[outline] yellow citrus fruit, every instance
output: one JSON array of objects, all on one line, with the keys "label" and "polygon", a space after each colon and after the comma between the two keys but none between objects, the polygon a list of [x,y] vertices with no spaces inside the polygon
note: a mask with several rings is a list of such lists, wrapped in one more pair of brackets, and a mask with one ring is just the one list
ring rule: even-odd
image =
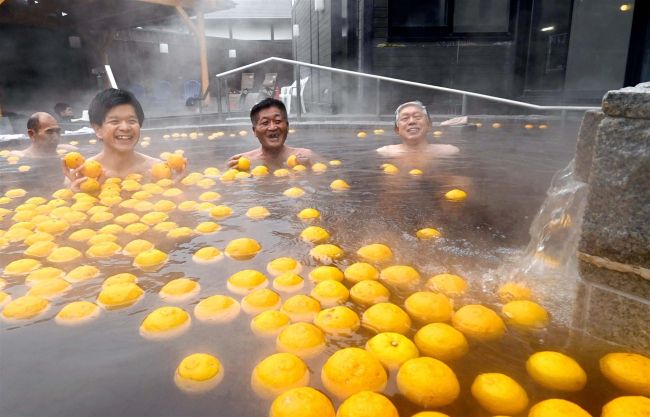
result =
[{"label": "yellow citrus fruit", "polygon": [[301,264],[296,260],[292,258],[288,257],[282,257],[271,260],[267,265],[267,270],[271,275],[276,276],[286,273],[292,273],[297,274],[301,272],[302,268]]},{"label": "yellow citrus fruit", "polygon": [[368,263],[362,262],[357,262],[347,267],[344,272],[344,275],[347,280],[353,283],[357,283],[364,280],[375,280],[379,279],[379,271],[375,267]]},{"label": "yellow citrus fruit", "polygon": [[89,178],[97,178],[101,175],[102,171],[102,167],[100,163],[94,160],[88,160],[84,162],[81,171],[82,175]]},{"label": "yellow citrus fruit", "polygon": [[631,394],[639,395],[650,396],[650,358],[641,354],[629,353],[609,353],[601,358],[599,362],[600,369],[603,375],[613,384],[622,390]]},{"label": "yellow citrus fruit", "polygon": [[372,305],[362,314],[362,322],[363,326],[377,333],[388,332],[393,332],[403,334],[409,331],[411,324],[411,320],[407,313],[395,304],[385,302]]},{"label": "yellow citrus fruit", "polygon": [[135,303],[144,295],[144,291],[134,283],[124,282],[126,283],[120,283],[104,287],[98,296],[97,303],[101,306],[107,309],[116,309],[130,306]]},{"label": "yellow citrus fruit", "polygon": [[416,233],[416,237],[420,239],[425,240],[437,238],[442,236],[440,232],[436,229],[432,228],[425,228],[418,230]]},{"label": "yellow citrus fruit", "polygon": [[304,279],[300,276],[296,274],[291,272],[287,272],[277,276],[273,281],[273,287],[277,290],[281,292],[289,293],[293,293],[298,291],[303,288],[304,284]]},{"label": "yellow citrus fruit", "polygon": [[311,296],[320,302],[321,306],[326,307],[331,307],[342,304],[348,300],[349,296],[349,290],[341,282],[334,280],[325,280],[318,283],[312,290],[310,294]]},{"label": "yellow citrus fruit", "polygon": [[177,278],[166,283],[159,292],[159,296],[164,300],[170,302],[177,302],[186,300],[198,294],[200,290],[200,286],[196,281],[186,278]]},{"label": "yellow citrus fruit", "polygon": [[91,194],[95,193],[99,191],[101,187],[100,183],[94,178],[89,177],[80,184],[79,187],[80,190],[85,193]]},{"label": "yellow citrus fruit", "polygon": [[239,238],[233,240],[226,246],[225,251],[226,255],[233,259],[238,260],[245,260],[253,258],[257,253],[261,251],[262,247],[256,240],[248,238]]},{"label": "yellow citrus fruit", "polygon": [[336,179],[330,184],[330,188],[334,191],[344,191],[349,190],[350,187],[348,183],[341,179]]},{"label": "yellow citrus fruit", "polygon": [[140,326],[140,334],[145,337],[150,338],[166,338],[173,337],[178,335],[189,327],[191,319],[188,313],[181,308],[173,306],[167,306],[158,308],[147,315]]},{"label": "yellow citrus fruit", "polygon": [[310,358],[316,356],[325,350],[325,335],[319,328],[312,324],[303,322],[298,322],[284,327],[279,333],[276,339],[276,346],[279,351],[291,353],[304,359]]},{"label": "yellow citrus fruit", "polygon": [[79,282],[94,278],[100,275],[100,271],[96,267],[89,265],[82,265],[75,268],[68,273],[65,278],[68,281],[72,283]]},{"label": "yellow citrus fruit", "polygon": [[395,265],[383,269],[380,273],[379,279],[391,286],[400,289],[410,289],[416,287],[420,281],[420,274],[413,268],[409,266],[399,265]]},{"label": "yellow citrus fruit", "polygon": [[198,321],[213,323],[223,323],[231,321],[239,315],[241,309],[240,305],[234,298],[222,295],[214,295],[200,301],[194,308],[194,315]]},{"label": "yellow citrus fruit", "polygon": [[373,262],[386,262],[392,259],[393,254],[390,248],[387,245],[375,243],[361,247],[356,253],[359,256],[365,260]]},{"label": "yellow citrus fruit", "polygon": [[313,208],[306,208],[302,210],[297,214],[297,217],[303,220],[310,220],[320,218],[320,212],[317,210]]},{"label": "yellow citrus fruit", "polygon": [[81,252],[76,249],[71,247],[63,246],[64,247],[59,247],[53,250],[46,259],[51,262],[56,263],[61,263],[73,261],[77,259],[82,256]]},{"label": "yellow citrus fruit", "polygon": [[65,164],[68,169],[75,169],[79,167],[84,163],[85,159],[80,153],[76,152],[70,152],[65,155],[63,159]]},{"label": "yellow citrus fruit", "polygon": [[449,404],[456,400],[460,392],[460,387],[456,376],[452,369],[448,367],[445,363],[436,359],[427,357],[420,357],[418,358],[410,359],[401,366],[397,374],[396,380],[399,391],[408,399],[419,406],[426,408],[432,408],[441,407]]},{"label": "yellow citrus fruit", "polygon": [[378,359],[388,370],[397,370],[402,364],[408,360],[419,356],[419,352],[415,344],[408,338],[398,333],[390,332],[384,332],[376,335],[369,339],[364,348]]},{"label": "yellow citrus fruit", "polygon": [[289,316],[282,312],[274,310],[268,310],[259,314],[252,319],[250,323],[250,327],[253,332],[254,333],[259,336],[276,336],[283,329],[290,324],[290,320]]},{"label": "yellow citrus fruit", "polygon": [[452,303],[447,296],[443,294],[423,291],[419,291],[412,294],[405,300],[404,305],[406,310],[413,319],[423,323],[448,322],[451,318],[453,312]]},{"label": "yellow citrus fruit", "polygon": [[55,321],[59,324],[64,325],[77,325],[85,323],[97,317],[100,312],[99,307],[95,304],[88,301],[76,301],[67,304],[59,311],[55,317]]},{"label": "yellow citrus fruit", "polygon": [[298,165],[297,157],[294,153],[293,155],[290,155],[287,160],[287,166],[290,168],[292,168]]},{"label": "yellow citrus fruit", "polygon": [[429,356],[446,362],[455,360],[464,356],[469,350],[468,342],[463,334],[449,325],[444,323],[431,323],[420,328],[414,337],[414,341],[420,352],[424,356]]},{"label": "yellow citrus fruit", "polygon": [[311,243],[316,243],[316,244],[324,242],[328,240],[330,236],[326,229],[316,226],[310,226],[305,229],[301,232],[300,236],[302,240]]},{"label": "yellow citrus fruit", "polygon": [[70,289],[71,285],[66,281],[60,278],[50,278],[41,280],[35,283],[27,293],[27,295],[39,297],[44,298],[50,300],[57,297],[61,295],[65,292]]},{"label": "yellow citrus fruit", "polygon": [[450,201],[457,202],[463,201],[467,199],[467,194],[465,191],[458,189],[452,189],[445,194],[445,198]]},{"label": "yellow citrus fruit", "polygon": [[182,171],[186,167],[187,163],[187,159],[183,155],[175,153],[170,153],[165,160],[167,164],[172,170],[177,171]]},{"label": "yellow citrus fruit", "polygon": [[363,391],[352,395],[348,398],[340,405],[336,415],[338,417],[357,417],[361,416],[368,417],[399,417],[398,411],[391,401],[383,395],[370,391]]},{"label": "yellow citrus fruit", "polygon": [[375,304],[387,302],[389,300],[390,294],[389,290],[378,281],[370,280],[365,280],[357,283],[350,290],[350,298],[356,303],[362,306],[369,306]]},{"label": "yellow citrus fruit", "polygon": [[313,298],[302,294],[298,294],[289,298],[282,304],[281,311],[285,313],[295,322],[301,321],[312,322],[321,309],[320,303]]},{"label": "yellow citrus fruit", "polygon": [[467,284],[463,278],[457,275],[451,274],[439,274],[430,278],[426,283],[426,287],[432,291],[440,292],[451,297],[463,295],[466,292]]},{"label": "yellow citrus fruit", "polygon": [[254,270],[242,270],[230,276],[227,281],[227,288],[232,292],[236,294],[246,295],[259,288],[265,288],[268,284],[268,280],[265,275],[258,271]]},{"label": "yellow citrus fruit", "polygon": [[344,254],[343,250],[339,247],[335,245],[331,244],[320,244],[311,249],[309,253],[311,257],[320,262],[324,264],[330,264],[334,261],[342,258]]},{"label": "yellow citrus fruit", "polygon": [[533,301],[525,300],[517,300],[506,303],[502,308],[502,312],[509,324],[515,327],[526,330],[533,329],[543,329],[548,325],[549,319],[549,314],[543,307]]},{"label": "yellow citrus fruit", "polygon": [[256,207],[249,208],[246,213],[246,216],[252,219],[256,220],[263,219],[269,216],[270,212],[265,207],[261,206],[254,206]]},{"label": "yellow citrus fruit", "polygon": [[343,281],[343,272],[335,266],[329,266],[320,266],[313,269],[308,275],[311,280],[317,283],[322,281],[327,280]]},{"label": "yellow citrus fruit", "polygon": [[603,407],[601,417],[645,417],[650,416],[650,398],[642,396],[624,396],[613,399]]},{"label": "yellow citrus fruit", "polygon": [[475,379],[471,387],[471,391],[473,396],[484,409],[493,414],[518,414],[524,411],[528,405],[528,396],[525,390],[513,379],[505,374],[497,373],[484,373],[478,375]]},{"label": "yellow citrus fruit", "polygon": [[250,170],[251,162],[248,158],[244,157],[240,157],[237,162],[237,169],[242,171],[246,171]]},{"label": "yellow citrus fruit", "polygon": [[536,404],[529,409],[528,417],[592,417],[590,414],[578,405],[569,401],[561,399],[547,399]]},{"label": "yellow citrus fruit", "polygon": [[289,390],[279,395],[273,402],[268,417],[335,417],[335,413],[334,408],[331,402],[324,394],[310,387],[297,387]]},{"label": "yellow citrus fruit", "polygon": [[505,334],[506,328],[504,322],[494,311],[481,305],[466,305],[459,309],[452,317],[452,323],[455,328],[459,330],[468,337],[483,341],[488,341],[501,338]]},{"label": "yellow citrus fruit", "polygon": [[320,173],[325,172],[327,169],[327,165],[323,164],[324,163],[316,162],[318,163],[314,163],[311,168],[313,172]]},{"label": "yellow citrus fruit", "polygon": [[151,165],[151,176],[156,180],[161,180],[167,178],[172,178],[172,169],[164,162],[158,162],[158,163]]},{"label": "yellow citrus fruit", "polygon": [[251,170],[251,174],[256,177],[265,176],[269,175],[268,167],[261,165],[255,167]]},{"label": "yellow citrus fruit", "polygon": [[289,353],[277,353],[267,357],[257,364],[254,369],[251,376],[251,385],[255,393],[263,398],[272,399],[286,391],[293,388],[307,386],[309,383],[310,373],[305,363],[298,357]]},{"label": "yellow citrus fruit", "polygon": [[360,325],[360,321],[358,315],[351,309],[345,306],[337,306],[321,310],[316,316],[314,320],[314,324],[323,330],[327,334],[336,336],[339,335],[350,335],[358,329]]},{"label": "yellow citrus fruit", "polygon": [[499,287],[497,292],[500,299],[504,302],[519,300],[533,300],[532,290],[526,286],[522,283],[512,282],[508,282]]},{"label": "yellow citrus fruit", "polygon": [[1,315],[6,319],[11,320],[21,320],[33,318],[46,310],[49,306],[49,302],[45,299],[40,297],[29,295],[24,295],[26,296],[19,297],[14,300],[9,302],[4,308]]},{"label": "yellow citrus fruit", "polygon": [[[434,411],[425,411],[414,414],[412,417],[450,417],[446,414]],[[497,417],[507,417],[505,416],[494,416]]]},{"label": "yellow citrus fruit", "polygon": [[258,314],[268,310],[275,310],[279,308],[281,304],[281,299],[279,295],[271,289],[261,288],[253,291],[242,299],[241,305],[245,312],[249,314]]},{"label": "yellow citrus fruit", "polygon": [[200,263],[209,263],[216,262],[222,259],[223,255],[221,251],[217,248],[209,246],[210,247],[204,247],[195,252],[192,258],[195,262]]},{"label": "yellow citrus fruit", "polygon": [[175,383],[181,390],[189,392],[205,392],[217,386],[222,380],[224,375],[223,368],[219,360],[215,357],[209,354],[203,353],[194,353],[184,358],[178,366],[175,373],[174,378]]},{"label": "yellow citrus fruit", "polygon": [[135,283],[139,282],[136,276],[130,273],[119,273],[106,278],[102,284],[102,288],[104,288],[111,285],[125,283]]},{"label": "yellow citrus fruit", "polygon": [[322,368],[321,375],[321,379],[324,387],[335,396],[340,399],[345,399],[352,395],[362,391],[375,391],[379,392],[383,390],[387,383],[387,375],[380,361],[371,354],[365,350],[358,348],[351,347],[342,349],[331,355]]},{"label": "yellow citrus fruit", "polygon": [[154,269],[158,267],[166,262],[168,258],[167,254],[157,249],[151,249],[139,253],[134,259],[133,265],[141,269],[145,270]]},{"label": "yellow citrus fruit", "polygon": [[587,375],[580,365],[572,358],[559,352],[547,351],[543,351],[532,354],[526,362],[526,369],[531,378],[544,387],[555,390],[569,392],[575,392],[583,389],[587,381]]}]

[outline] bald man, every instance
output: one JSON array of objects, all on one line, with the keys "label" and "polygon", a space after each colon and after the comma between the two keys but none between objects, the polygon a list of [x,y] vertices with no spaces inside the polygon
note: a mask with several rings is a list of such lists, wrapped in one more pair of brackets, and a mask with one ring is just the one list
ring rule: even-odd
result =
[{"label": "bald man", "polygon": [[72,150],[77,148],[67,145],[59,145],[60,135],[61,130],[56,119],[48,113],[44,112],[36,112],[27,120],[27,132],[32,144],[25,150],[11,152],[15,155],[25,157],[43,158],[52,157],[57,157],[57,147],[61,146],[64,150]]}]

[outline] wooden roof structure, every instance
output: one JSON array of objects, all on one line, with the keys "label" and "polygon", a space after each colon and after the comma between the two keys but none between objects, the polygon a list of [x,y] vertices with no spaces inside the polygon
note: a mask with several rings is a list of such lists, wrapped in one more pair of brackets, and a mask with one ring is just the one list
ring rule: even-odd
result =
[{"label": "wooden roof structure", "polygon": [[193,15],[199,12],[207,13],[230,8],[235,6],[235,2],[228,0],[0,0],[0,24],[23,25],[50,28],[64,28],[76,30],[80,32],[103,30],[122,30],[159,22],[164,20],[178,13],[179,8],[183,9],[187,14]]},{"label": "wooden roof structure", "polygon": [[[0,0],[0,25],[6,24],[41,27],[55,29],[68,29],[76,31],[87,41],[92,44],[102,65],[109,64],[107,50],[117,31],[160,22],[176,14],[181,16],[198,40],[201,72],[202,94],[206,104],[211,100],[208,91],[209,82],[208,60],[205,36],[205,26],[204,13],[235,7],[233,0]],[[196,20],[191,19],[190,15],[196,16]]]}]

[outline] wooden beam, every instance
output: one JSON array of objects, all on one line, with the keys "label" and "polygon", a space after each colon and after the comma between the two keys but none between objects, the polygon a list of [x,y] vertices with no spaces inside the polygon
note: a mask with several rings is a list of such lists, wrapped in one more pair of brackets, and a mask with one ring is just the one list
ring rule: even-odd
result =
[{"label": "wooden beam", "polygon": [[192,31],[197,38],[201,36],[199,31],[197,27],[191,19],[185,10],[180,6],[176,6],[176,9],[178,13],[183,19],[188,26]]},{"label": "wooden beam", "polygon": [[0,4],[1,6],[3,2],[4,3],[5,0],[0,0]]},{"label": "wooden beam", "polygon": [[205,104],[209,106],[210,100],[210,96],[208,92],[209,82],[208,60],[207,55],[207,48],[205,34],[205,29],[204,14],[202,10],[197,10],[197,36],[199,45],[201,72],[202,96],[205,96]]},{"label": "wooden beam", "polygon": [[185,8],[196,8],[198,3],[194,0],[136,0],[142,2],[155,4],[173,7],[177,7],[179,6]]}]

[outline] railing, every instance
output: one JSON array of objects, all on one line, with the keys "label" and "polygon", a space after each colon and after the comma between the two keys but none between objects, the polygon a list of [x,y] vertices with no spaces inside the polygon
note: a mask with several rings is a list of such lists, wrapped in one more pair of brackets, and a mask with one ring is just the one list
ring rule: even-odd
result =
[{"label": "railing", "polygon": [[[388,77],[335,68],[277,57],[271,57],[221,73],[216,74],[217,82],[217,90],[218,112],[222,114],[221,91],[221,81],[223,78],[249,68],[272,62],[276,62],[294,65],[294,78],[298,90],[296,96],[296,114],[299,121],[301,117],[301,109],[300,78],[299,68],[304,67],[327,71],[335,73],[348,75],[376,80],[376,89],[377,93],[376,108],[377,115],[380,115],[380,82],[384,81],[454,94],[461,95],[462,99],[461,110],[462,115],[467,115],[467,109],[468,97],[479,98],[488,101],[522,107],[534,110],[549,111],[561,111],[564,119],[567,111],[576,111],[597,110],[601,107],[579,106],[547,106],[539,105],[493,96],[462,90],[438,86]],[[230,108],[228,97],[226,101],[229,114]]]}]

